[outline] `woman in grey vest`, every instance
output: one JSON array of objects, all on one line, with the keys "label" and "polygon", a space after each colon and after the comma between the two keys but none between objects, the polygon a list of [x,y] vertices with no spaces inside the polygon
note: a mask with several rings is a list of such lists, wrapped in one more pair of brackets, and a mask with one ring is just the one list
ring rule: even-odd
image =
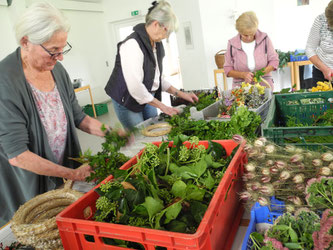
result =
[{"label": "woman in grey vest", "polygon": [[65,54],[70,51],[71,46],[67,41],[67,35],[69,28],[69,24],[59,10],[46,3],[36,3],[29,7],[21,17],[16,24],[16,36],[19,46],[15,51],[0,62],[0,201],[3,207],[0,216],[0,227],[10,219],[19,206],[37,195],[61,185],[63,178],[74,180],[84,180],[92,171],[89,165],[79,169],[76,163],[68,159],[68,157],[79,157],[80,147],[76,128],[98,136],[105,135],[101,130],[102,123],[84,114],[77,101],[71,81],[66,71],[59,61],[63,60]]},{"label": "woman in grey vest", "polygon": [[178,21],[169,3],[165,1],[155,1],[148,11],[146,18],[146,23],[139,24],[134,27],[134,32],[123,41],[118,44],[118,50],[114,69],[105,88],[106,93],[112,98],[114,108],[118,118],[125,128],[130,129],[139,123],[149,118],[157,116],[157,107],[163,112],[171,116],[178,113],[177,109],[167,106],[161,102],[161,92],[164,91],[193,103],[198,100],[197,96],[192,93],[185,93],[174,88],[169,82],[164,79],[163,74],[162,60],[164,56],[164,49],[161,41],[169,36],[171,32],[177,30],[178,25]]}]

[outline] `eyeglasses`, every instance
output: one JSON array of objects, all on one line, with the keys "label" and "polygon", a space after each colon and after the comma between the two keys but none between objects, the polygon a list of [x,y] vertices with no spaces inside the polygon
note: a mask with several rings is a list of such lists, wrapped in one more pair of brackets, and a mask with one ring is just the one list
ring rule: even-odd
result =
[{"label": "eyeglasses", "polygon": [[167,34],[168,32],[169,31],[167,27],[165,27],[165,25],[159,23],[160,27],[162,27]]},{"label": "eyeglasses", "polygon": [[41,43],[40,46],[53,58],[58,57],[58,56],[67,54],[72,48],[72,47],[67,41],[67,46],[68,44],[69,48],[61,52],[58,52],[54,53],[45,48]]}]

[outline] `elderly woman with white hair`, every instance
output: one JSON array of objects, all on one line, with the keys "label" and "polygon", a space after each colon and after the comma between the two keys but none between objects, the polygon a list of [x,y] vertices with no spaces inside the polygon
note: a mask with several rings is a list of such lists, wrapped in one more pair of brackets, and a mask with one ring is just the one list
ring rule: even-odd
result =
[{"label": "elderly woman with white hair", "polygon": [[114,68],[109,80],[105,88],[106,93],[112,98],[114,109],[117,116],[120,121],[125,128],[130,129],[139,123],[152,117],[157,116],[157,107],[166,114],[171,116],[180,112],[175,108],[167,106],[161,102],[161,92],[164,91],[193,103],[198,100],[197,96],[192,93],[185,93],[173,87],[163,76],[162,60],[165,55],[162,40],[169,37],[170,33],[177,30],[178,26],[178,21],[169,3],[161,0],[153,2],[146,16],[146,23],[137,24],[134,28],[134,32],[117,45],[118,50]]},{"label": "elderly woman with white hair", "polygon": [[62,178],[73,180],[84,180],[93,171],[89,165],[78,169],[76,164],[67,157],[79,157],[80,148],[76,128],[98,136],[105,136],[101,129],[102,123],[84,114],[78,103],[69,77],[66,71],[59,61],[63,60],[65,54],[70,51],[71,46],[67,41],[67,35],[70,27],[66,20],[59,10],[46,3],[36,3],[29,7],[16,23],[16,36],[19,46],[15,51],[0,62],[0,185],[0,202],[4,207],[0,214],[0,226],[4,225],[12,216],[19,206],[35,196],[49,190],[53,189],[62,184]]},{"label": "elderly woman with white hair", "polygon": [[224,68],[225,74],[229,77],[233,77],[233,87],[239,86],[243,82],[251,83],[253,80],[254,72],[259,70],[264,69],[264,74],[263,78],[270,84],[272,91],[274,86],[274,82],[271,73],[272,71],[277,69],[279,64],[279,58],[268,35],[258,29],[258,20],[256,14],[252,10],[241,14],[236,21],[236,27],[238,34],[228,41],[227,50],[225,56],[225,61]]}]

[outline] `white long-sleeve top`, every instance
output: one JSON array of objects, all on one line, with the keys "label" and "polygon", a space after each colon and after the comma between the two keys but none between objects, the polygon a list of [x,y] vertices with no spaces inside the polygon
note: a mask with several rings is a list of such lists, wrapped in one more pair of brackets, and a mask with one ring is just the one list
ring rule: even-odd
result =
[{"label": "white long-sleeve top", "polygon": [[[130,39],[123,43],[120,47],[120,57],[122,68],[122,72],[129,92],[132,97],[140,104],[145,104],[153,101],[154,97],[147,89],[143,83],[144,73],[143,69],[144,55],[135,39]],[[156,46],[153,48],[156,64],[156,68],[154,82],[152,87],[152,91],[156,91],[159,87],[159,80],[160,72],[159,67],[157,61],[157,57]],[[165,91],[170,88],[171,84],[163,78],[163,74],[161,84],[162,91]]]},{"label": "white long-sleeve top", "polygon": [[308,58],[313,57],[311,56],[317,55],[322,62],[333,70],[333,31],[329,28],[325,14],[321,14],[316,18],[310,31],[306,46],[306,54]]}]

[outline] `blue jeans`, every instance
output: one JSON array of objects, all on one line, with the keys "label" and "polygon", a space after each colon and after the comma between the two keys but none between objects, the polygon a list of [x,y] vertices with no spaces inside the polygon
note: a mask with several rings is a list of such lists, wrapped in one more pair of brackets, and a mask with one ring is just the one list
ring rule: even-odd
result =
[{"label": "blue jeans", "polygon": [[144,110],[141,112],[134,112],[128,109],[114,100],[112,99],[113,106],[116,114],[123,127],[127,129],[131,129],[136,125],[150,118],[158,116],[157,115],[157,109],[154,107],[148,104],[146,104]]}]

